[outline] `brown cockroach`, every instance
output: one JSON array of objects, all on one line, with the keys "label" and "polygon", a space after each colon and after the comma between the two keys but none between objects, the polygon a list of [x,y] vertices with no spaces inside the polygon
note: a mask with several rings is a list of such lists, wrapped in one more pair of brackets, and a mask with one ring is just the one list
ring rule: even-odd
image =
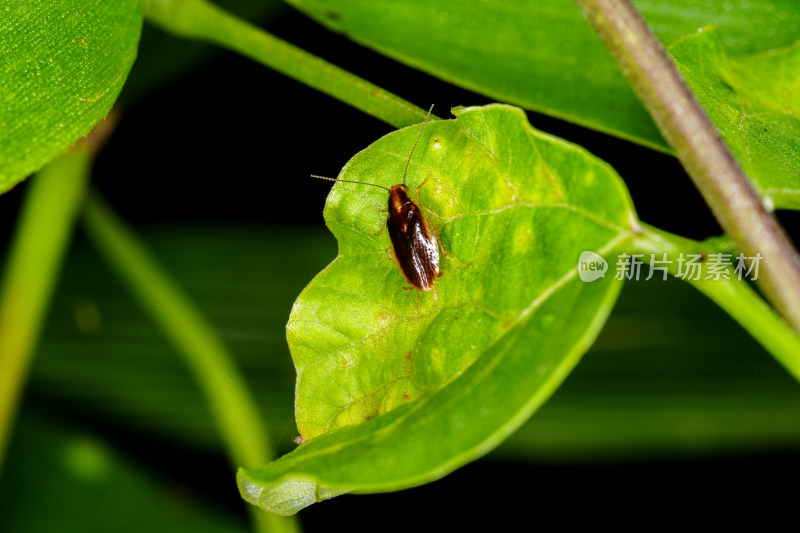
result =
[{"label": "brown cockroach", "polygon": [[406,163],[402,182],[389,188],[376,184],[316,176],[312,177],[321,179],[374,186],[388,191],[388,216],[386,224],[397,264],[410,286],[408,289],[416,289],[420,291],[428,291],[432,289],[436,278],[441,276],[439,265],[439,243],[435,233],[430,230],[421,210],[411,199],[405,182],[410,161],[433,108],[431,106]]}]

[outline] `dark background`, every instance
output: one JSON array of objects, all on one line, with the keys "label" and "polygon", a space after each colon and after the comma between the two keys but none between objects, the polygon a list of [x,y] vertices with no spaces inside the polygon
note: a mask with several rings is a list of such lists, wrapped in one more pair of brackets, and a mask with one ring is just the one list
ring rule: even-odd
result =
[{"label": "dark background", "polygon": [[[96,163],[93,181],[118,212],[135,227],[177,223],[241,223],[279,226],[297,224],[323,226],[322,209],[330,184],[310,179],[310,174],[335,176],[351,156],[394,128],[352,108],[240,56],[193,43],[187,44],[148,27],[143,37],[142,52],[120,101],[121,122]],[[380,530],[472,529],[481,525],[512,526],[507,520],[525,518],[530,526],[556,518],[563,525],[684,523],[697,511],[712,520],[730,519],[768,506],[780,514],[782,491],[776,481],[784,471],[798,474],[799,455],[751,455],[745,457],[603,464],[518,464],[495,460],[472,463],[440,481],[401,493],[338,498],[303,511],[301,519],[308,531],[346,527],[355,531]],[[621,174],[630,190],[641,220],[696,240],[720,234],[720,229],[675,158],[543,115],[528,113],[532,126],[581,145],[610,164]],[[440,117],[447,117],[449,108],[461,105],[483,105],[489,100],[393,62],[328,31],[288,8],[263,20],[267,30],[394,93],[425,109],[433,102]],[[183,479],[201,493],[243,515],[243,510],[225,458],[192,452],[139,436],[124,433],[104,435],[133,456],[147,456],[148,464],[168,477]],[[1,238],[8,239],[26,184],[0,198]],[[189,58],[154,72],[148,62],[177,47]],[[781,213],[780,217],[796,236],[798,215]],[[193,468],[199,461],[205,465],[202,476]],[[84,424],[73,412],[71,423]]]}]

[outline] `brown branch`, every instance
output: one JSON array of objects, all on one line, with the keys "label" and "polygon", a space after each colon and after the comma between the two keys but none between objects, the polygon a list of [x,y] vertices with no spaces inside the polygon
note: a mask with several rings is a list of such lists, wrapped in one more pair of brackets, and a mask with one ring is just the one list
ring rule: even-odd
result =
[{"label": "brown branch", "polygon": [[617,61],[638,95],[653,117],[660,130],[695,183],[722,227],[748,257],[760,252],[763,257],[758,283],[764,294],[796,331],[800,332],[800,258],[774,216],[766,209],[736,160],[718,134],[711,121],[697,102],[672,62],[644,20],[628,0],[575,0]]}]

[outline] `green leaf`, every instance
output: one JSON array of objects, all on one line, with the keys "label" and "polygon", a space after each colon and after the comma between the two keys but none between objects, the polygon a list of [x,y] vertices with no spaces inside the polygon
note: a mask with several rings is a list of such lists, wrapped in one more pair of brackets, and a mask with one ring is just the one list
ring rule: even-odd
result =
[{"label": "green leaf", "polygon": [[721,30],[712,27],[675,42],[669,50],[690,87],[709,115],[722,136],[763,198],[774,207],[800,209],[800,95],[800,41],[788,47],[750,55],[731,57],[725,52]]},{"label": "green leaf", "polygon": [[[430,122],[422,136],[409,169],[409,188],[421,187],[421,202],[443,218],[429,217],[452,261],[446,259],[434,295],[403,291],[404,279],[386,252],[388,236],[375,234],[384,226],[387,193],[377,188],[339,182],[325,204],[325,220],[340,244],[339,257],[306,288],[296,302],[286,331],[297,371],[296,414],[299,432],[309,442],[262,469],[239,470],[240,491],[245,499],[277,514],[290,514],[318,500],[352,490],[367,492],[394,490],[431,481],[489,451],[524,422],[556,389],[597,335],[621,288],[611,275],[589,284],[578,280],[576,262],[582,250],[610,253],[630,237],[636,219],[626,190],[613,170],[581,149],[531,129],[521,109],[494,104],[483,108],[455,109],[456,120]],[[420,129],[420,125],[390,134],[355,156],[344,168],[341,179],[390,186],[400,182],[408,154]]]},{"label": "green leaf", "polygon": [[[607,51],[572,0],[481,2],[464,2],[457,0],[398,0],[391,2],[376,2],[369,0],[288,0],[295,6],[324,25],[388,56],[440,78],[490,97],[567,120],[662,150],[668,147]],[[709,23],[719,24],[724,30],[726,50],[735,54],[749,53],[787,45],[800,39],[800,5],[794,0],[712,0],[701,2],[693,0],[640,0],[635,3],[663,43],[669,43]]]},{"label": "green leaf", "polygon": [[89,132],[110,110],[134,61],[142,22],[141,0],[64,0],[56,2],[5,2],[0,22],[0,193],[4,192],[48,162]]}]

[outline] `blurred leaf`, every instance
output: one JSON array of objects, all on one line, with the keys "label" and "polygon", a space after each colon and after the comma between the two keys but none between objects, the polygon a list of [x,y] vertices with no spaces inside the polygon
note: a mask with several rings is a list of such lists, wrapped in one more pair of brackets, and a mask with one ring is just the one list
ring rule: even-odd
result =
[{"label": "blurred leaf", "polygon": [[[291,4],[331,29],[397,60],[445,80],[485,95],[663,150],[668,147],[611,57],[572,0],[481,2],[463,2],[456,0],[399,0],[391,2],[376,2],[369,0],[287,0]],[[668,43],[709,23],[719,24],[724,31],[724,46],[729,53],[742,54],[788,45],[800,38],[800,5],[794,0],[715,0],[700,2],[692,0],[637,0],[636,4],[663,43]]]},{"label": "blurred leaf", "polygon": [[718,28],[707,28],[700,32],[677,41],[669,50],[690,87],[762,196],[776,207],[800,209],[800,120],[797,115],[800,110],[800,41],[788,47],[751,55],[731,57],[726,53],[721,32]]},{"label": "blurred leaf", "polygon": [[[344,183],[336,184],[326,203],[325,220],[340,244],[339,257],[312,281],[295,303],[286,331],[297,371],[296,414],[300,434],[309,441],[295,451],[260,469],[239,469],[240,490],[246,500],[276,514],[290,514],[318,500],[354,489],[364,492],[388,491],[429,482],[489,451],[520,425],[551,395],[593,341],[611,308],[621,284],[611,276],[588,284],[577,279],[576,250],[595,250],[601,254],[615,250],[629,235],[635,218],[626,189],[612,169],[581,149],[531,129],[522,110],[507,106],[455,109],[456,120],[430,122],[419,142],[409,172],[409,187],[423,187],[423,201],[448,221],[438,224],[443,248],[470,267],[446,261],[434,296],[401,291],[405,281],[385,253],[388,237],[375,235],[384,224],[386,191]],[[345,180],[376,183],[388,187],[400,181],[406,159],[420,129],[419,125],[387,135],[351,159],[340,176]]]},{"label": "blurred leaf", "polygon": [[5,3],[0,24],[0,161],[0,193],[4,192],[48,162],[86,134],[108,113],[121,89],[135,58],[142,21],[141,0],[119,0],[112,2],[97,0],[64,0],[57,2],[28,2],[16,0]]},{"label": "blurred leaf", "polygon": [[27,370],[36,347],[71,239],[76,220],[84,200],[94,153],[94,148],[110,125],[110,121],[103,124],[91,135],[92,139],[81,143],[46,166],[36,177],[27,191],[24,206],[18,218],[14,239],[6,255],[4,271],[0,277],[0,470],[3,464],[4,452],[27,378]]},{"label": "blurred leaf", "polygon": [[[203,395],[179,356],[158,328],[92,250],[78,246],[67,263],[62,284],[55,297],[50,320],[32,370],[31,387],[41,397],[57,399],[60,406],[99,417],[118,429],[155,435],[208,449],[218,449],[220,442]],[[257,398],[278,446],[288,447],[296,433],[291,406],[295,375],[285,338],[285,325],[293,300],[316,272],[323,268],[335,251],[335,245],[327,235],[288,228],[270,231],[242,228],[165,228],[148,235],[148,242],[169,271],[174,273],[229,346]]]},{"label": "blurred leaf", "polygon": [[69,430],[24,410],[18,422],[10,450],[9,459],[0,484],[0,529],[5,533],[48,533],[56,531],[63,533],[160,531],[202,533],[247,531],[246,525],[209,502],[200,499],[187,487],[160,479],[155,473],[123,457],[98,438],[75,430]]}]

